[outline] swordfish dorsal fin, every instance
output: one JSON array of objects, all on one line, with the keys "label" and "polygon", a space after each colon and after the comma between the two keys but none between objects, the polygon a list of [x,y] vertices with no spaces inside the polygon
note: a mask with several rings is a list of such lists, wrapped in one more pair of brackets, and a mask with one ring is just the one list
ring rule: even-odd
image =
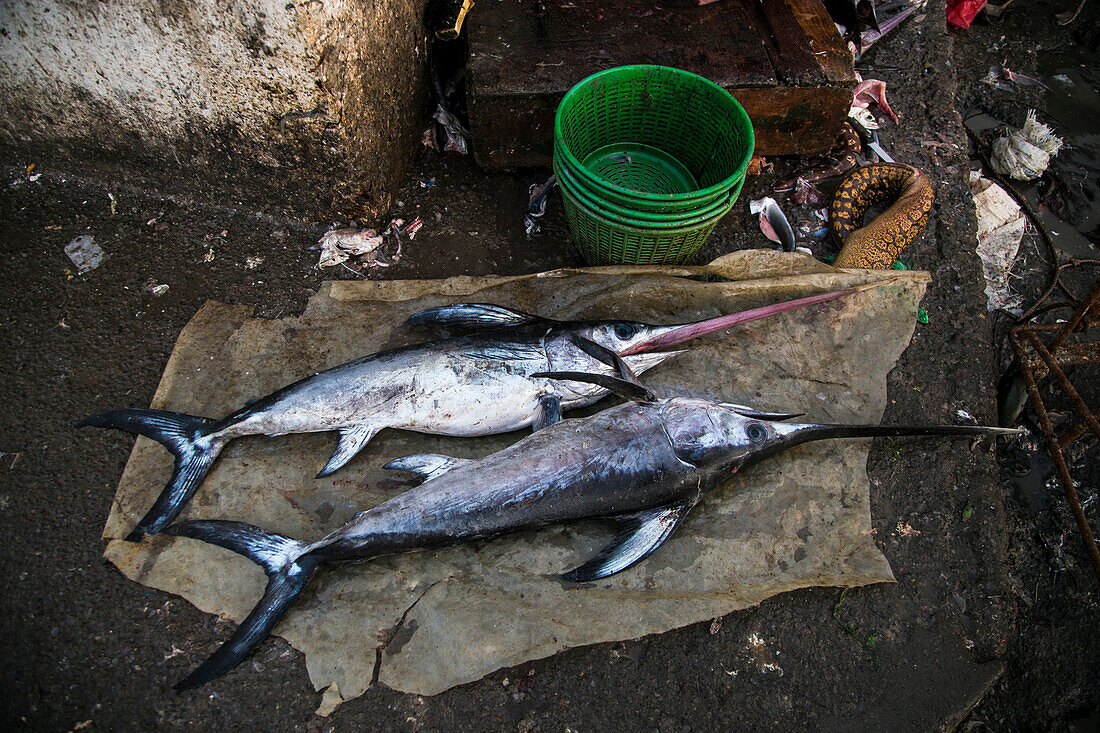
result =
[{"label": "swordfish dorsal fin", "polygon": [[662,545],[681,523],[693,505],[683,502],[618,518],[620,530],[613,540],[595,556],[585,563],[561,576],[564,581],[572,583],[590,582],[612,575],[628,568],[644,559]]},{"label": "swordfish dorsal fin", "polygon": [[472,462],[471,459],[465,459],[439,454],[415,454],[391,460],[382,467],[391,470],[400,470],[423,475],[427,480],[442,474],[458,466]]},{"label": "swordfish dorsal fin", "polygon": [[371,439],[381,428],[370,425],[340,429],[340,437],[338,445],[329,460],[315,478],[322,478],[333,473],[342,467],[356,455]]},{"label": "swordfish dorsal fin", "polygon": [[458,304],[427,309],[414,314],[406,320],[406,325],[427,325],[439,327],[474,329],[519,325],[536,322],[543,319],[534,315],[496,305],[475,303],[471,304]]}]

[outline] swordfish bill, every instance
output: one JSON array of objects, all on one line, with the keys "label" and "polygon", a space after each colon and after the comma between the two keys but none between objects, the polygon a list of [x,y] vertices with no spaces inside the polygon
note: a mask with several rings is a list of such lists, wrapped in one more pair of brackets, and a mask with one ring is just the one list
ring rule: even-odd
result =
[{"label": "swordfish bill", "polygon": [[219,419],[146,409],[122,409],[92,415],[77,425],[123,429],[156,440],[174,455],[173,474],[155,502],[126,539],[134,541],[163,529],[191,498],[228,442],[243,436],[338,431],[339,443],[317,477],[325,477],[348,463],[383,427],[397,428],[432,434],[466,437],[498,434],[527,427],[542,428],[559,420],[562,411],[591,405],[609,392],[592,383],[565,383],[531,376],[542,371],[578,371],[616,375],[614,362],[584,346],[589,343],[620,356],[634,373],[642,373],[680,352],[653,351],[746,322],[847,295],[867,285],[810,296],[690,324],[659,326],[623,320],[558,321],[490,304],[459,304],[422,311],[409,318],[407,324],[470,330],[475,332],[373,354],[304,378]]},{"label": "swordfish bill", "polygon": [[[226,642],[176,687],[182,689],[200,686],[232,669],[264,639],[321,566],[482,540],[514,531],[600,518],[612,520],[619,530],[609,544],[591,559],[560,577],[567,583],[590,583],[622,571],[643,560],[665,542],[706,493],[722,486],[735,473],[790,447],[813,440],[888,435],[964,436],[1010,434],[1017,430],[976,426],[903,426],[803,424],[780,422],[791,415],[761,413],[739,405],[694,398],[677,397],[616,405],[588,418],[565,420],[531,434],[507,448],[476,461],[434,454],[413,455],[388,462],[386,468],[419,473],[425,482],[357,515],[348,523],[316,541],[297,540],[239,522],[210,520],[180,522],[167,528],[165,533],[205,541],[240,553],[262,566],[269,579],[262,599]],[[617,378],[600,374],[593,377],[621,394],[634,395],[634,383],[623,381],[621,392],[614,384]],[[570,374],[562,379],[587,379],[585,374]]]}]

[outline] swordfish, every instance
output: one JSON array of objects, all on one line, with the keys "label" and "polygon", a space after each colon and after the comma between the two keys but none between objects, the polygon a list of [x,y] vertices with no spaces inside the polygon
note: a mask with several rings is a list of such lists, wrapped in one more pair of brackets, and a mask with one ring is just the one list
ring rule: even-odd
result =
[{"label": "swordfish", "polygon": [[228,441],[244,436],[339,431],[339,444],[316,477],[325,477],[348,463],[383,427],[397,428],[431,434],[465,437],[498,434],[530,426],[539,429],[560,420],[561,411],[591,405],[609,393],[603,388],[589,383],[565,383],[531,376],[538,372],[570,370],[615,374],[595,348],[620,353],[634,372],[642,373],[680,352],[652,351],[760,318],[822,302],[882,284],[876,283],[787,301],[693,323],[661,326],[622,320],[559,321],[489,304],[462,304],[433,308],[412,315],[407,324],[473,330],[469,335],[447,338],[372,354],[299,380],[218,420],[172,412],[143,409],[114,410],[90,416],[76,425],[121,429],[157,440],[175,456],[173,474],[155,502],[126,539],[138,542],[145,533],[157,533],[173,520],[200,485]]},{"label": "swordfish", "polygon": [[180,690],[199,686],[221,675],[243,660],[268,634],[321,565],[440,547],[485,539],[513,531],[599,518],[612,519],[619,531],[603,551],[560,577],[567,583],[589,583],[623,571],[657,550],[708,492],[722,486],[732,474],[796,445],[827,438],[917,435],[957,436],[1015,434],[1018,430],[976,426],[898,426],[803,424],[780,422],[798,415],[767,414],[734,404],[684,397],[656,399],[645,389],[612,376],[559,373],[561,379],[592,379],[636,401],[614,406],[588,418],[565,420],[529,435],[509,447],[476,461],[434,454],[413,455],[391,461],[384,467],[423,474],[425,482],[357,515],[344,526],[315,541],[296,540],[240,522],[217,520],[185,521],[166,528],[168,534],[201,540],[235,551],[261,565],[269,579],[263,597],[226,642],[175,687]]}]

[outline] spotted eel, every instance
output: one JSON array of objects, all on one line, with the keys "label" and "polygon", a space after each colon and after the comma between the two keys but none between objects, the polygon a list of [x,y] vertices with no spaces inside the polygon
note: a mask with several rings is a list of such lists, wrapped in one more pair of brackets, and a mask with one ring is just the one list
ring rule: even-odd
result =
[{"label": "spotted eel", "polygon": [[844,174],[858,164],[858,156],[862,149],[862,142],[858,132],[850,121],[845,120],[830,155],[836,159],[835,163],[815,168],[807,172],[796,174],[777,181],[773,186],[774,191],[781,192],[793,189],[796,185],[799,178],[803,178],[810,183],[814,183]]},{"label": "spotted eel", "polygon": [[[855,169],[843,179],[834,196],[830,211],[832,230],[842,248],[833,265],[838,267],[871,269],[890,269],[898,256],[923,230],[928,221],[933,202],[932,187],[926,176],[913,167],[895,163],[881,163]],[[863,220],[868,210],[874,205],[888,205],[885,211],[864,226]]]}]

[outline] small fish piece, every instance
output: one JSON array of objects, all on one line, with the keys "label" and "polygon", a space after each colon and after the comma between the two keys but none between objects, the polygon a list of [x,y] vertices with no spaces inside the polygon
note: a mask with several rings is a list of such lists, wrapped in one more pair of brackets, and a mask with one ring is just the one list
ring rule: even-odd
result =
[{"label": "small fish piece", "polygon": [[850,117],[859,110],[869,108],[870,104],[874,103],[893,120],[895,124],[900,124],[899,118],[890,107],[885,96],[886,82],[875,79],[868,79],[860,82],[853,91],[853,101],[849,113]]},{"label": "small fish piece", "polygon": [[546,214],[549,193],[558,185],[556,175],[552,175],[542,184],[532,183],[529,188],[529,204],[524,217],[525,233],[529,237],[539,234],[541,230],[539,220]]},{"label": "small fish piece", "polygon": [[796,243],[794,233],[786,217],[775,200],[769,197],[764,198],[750,202],[750,213],[759,215],[759,223],[762,231],[768,239],[781,244],[782,251],[791,252],[795,250]]},{"label": "small fish piece", "polygon": [[172,476],[154,504],[126,539],[138,542],[143,534],[160,532],[177,515],[203,481],[220,452],[233,439],[251,435],[277,436],[294,433],[339,432],[339,443],[317,478],[328,476],[350,461],[381,429],[392,427],[430,434],[464,437],[499,434],[527,427],[542,428],[557,421],[563,411],[590,405],[608,394],[608,390],[592,384],[565,383],[533,375],[549,371],[580,371],[618,375],[621,371],[620,359],[639,374],[682,352],[650,352],[757,319],[851,294],[869,286],[858,286],[686,324],[654,325],[622,320],[560,321],[489,304],[459,304],[423,310],[408,319],[408,325],[466,330],[472,333],[376,353],[315,374],[253,401],[219,420],[171,412],[145,409],[113,410],[88,417],[77,425],[123,429],[158,441],[176,457]]},{"label": "small fish piece", "polygon": [[[560,576],[567,584],[590,584],[632,567],[660,548],[708,493],[724,485],[731,475],[797,445],[823,439],[904,435],[957,436],[1018,434],[1018,430],[976,426],[902,426],[802,424],[781,422],[797,415],[761,413],[739,405],[695,398],[639,399],[634,382],[598,374],[593,380],[637,401],[612,407],[588,418],[561,421],[481,460],[465,460],[432,454],[411,456],[388,463],[386,468],[416,472],[428,477],[423,483],[361,513],[340,528],[315,541],[297,540],[236,521],[187,521],[167,528],[169,534],[201,540],[242,554],[261,566],[269,578],[263,597],[226,642],[175,688],[192,689],[220,676],[242,661],[267,635],[322,566],[489,539],[510,532],[600,518],[612,520],[619,530],[607,546],[586,562]],[[567,380],[587,380],[589,375],[570,372],[556,375]]]}]

